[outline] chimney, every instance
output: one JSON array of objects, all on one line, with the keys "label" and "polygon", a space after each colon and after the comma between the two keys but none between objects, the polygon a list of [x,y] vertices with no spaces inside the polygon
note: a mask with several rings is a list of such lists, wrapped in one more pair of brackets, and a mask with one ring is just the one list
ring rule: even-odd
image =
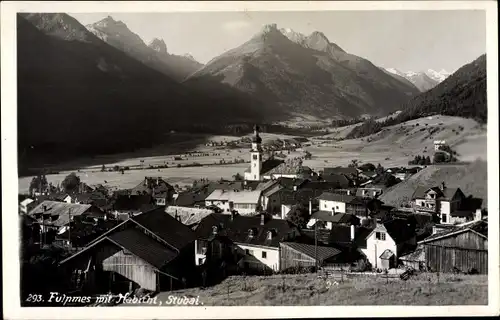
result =
[{"label": "chimney", "polygon": [[309,215],[312,216],[312,201],[310,198],[309,203]]},{"label": "chimney", "polygon": [[235,212],[233,211],[231,211],[231,221],[233,221],[235,216]]},{"label": "chimney", "polygon": [[335,214],[335,210],[333,207],[331,210],[332,214],[333,217]]},{"label": "chimney", "polygon": [[442,182],[440,188],[442,190],[444,190],[446,187],[445,182]]},{"label": "chimney", "polygon": [[476,209],[474,216],[476,218],[473,220],[479,221],[477,220],[482,220],[482,211],[479,207],[479,209]]},{"label": "chimney", "polygon": [[261,214],[261,219],[260,224],[262,227],[265,223],[265,215],[263,214]]},{"label": "chimney", "polygon": [[351,241],[354,241],[355,235],[355,227],[356,226],[352,225],[350,227],[350,235]]},{"label": "chimney", "polygon": [[348,188],[346,193],[348,194],[346,195],[350,195],[350,190]]},{"label": "chimney", "polygon": [[297,191],[297,186],[295,184],[293,187],[294,192],[295,191]]}]

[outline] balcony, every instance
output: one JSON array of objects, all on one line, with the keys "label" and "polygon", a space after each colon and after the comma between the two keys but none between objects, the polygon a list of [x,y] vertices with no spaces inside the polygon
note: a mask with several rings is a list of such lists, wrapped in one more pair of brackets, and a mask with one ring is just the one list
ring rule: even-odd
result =
[{"label": "balcony", "polygon": [[435,206],[429,207],[425,206],[413,205],[413,207],[416,211],[420,211],[434,213],[436,212],[436,208]]}]

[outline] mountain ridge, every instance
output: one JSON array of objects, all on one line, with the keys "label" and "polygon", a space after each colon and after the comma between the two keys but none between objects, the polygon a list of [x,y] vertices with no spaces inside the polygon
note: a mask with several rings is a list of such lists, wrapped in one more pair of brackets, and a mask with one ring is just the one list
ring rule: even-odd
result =
[{"label": "mountain ridge", "polygon": [[[279,29],[276,24],[268,24],[241,45],[231,49],[212,59],[203,67],[187,78],[187,83],[196,78],[209,79],[222,82],[259,98],[262,103],[276,108],[288,116],[300,114],[322,117],[357,117],[362,114],[386,114],[398,109],[399,105],[418,92],[416,87],[391,76],[365,59],[347,53],[337,45],[329,41],[322,32],[314,32],[307,37],[284,29]],[[283,30],[292,38],[296,38],[299,43],[291,40],[284,34]]]}]

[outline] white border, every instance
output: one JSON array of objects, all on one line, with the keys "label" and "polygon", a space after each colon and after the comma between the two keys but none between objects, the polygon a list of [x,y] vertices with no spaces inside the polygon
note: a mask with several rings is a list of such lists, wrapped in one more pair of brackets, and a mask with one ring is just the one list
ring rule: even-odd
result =
[{"label": "white border", "polygon": [[[3,278],[4,316],[9,319],[67,319],[90,318],[106,319],[175,318],[228,318],[232,319],[247,318],[347,317],[414,316],[448,316],[499,315],[499,228],[494,226],[499,226],[498,149],[498,30],[497,5],[496,1],[378,1],[324,2],[307,1],[295,2],[264,1],[246,2],[112,2],[108,1],[96,2],[29,2],[1,2],[1,63],[2,103],[1,114],[2,154]],[[19,276],[18,239],[17,195],[18,187],[17,178],[16,55],[16,12],[113,12],[220,11],[308,11],[331,10],[487,10],[487,75],[488,123],[488,194],[489,222],[493,227],[489,229],[489,306],[412,307],[408,306],[367,306],[281,307],[170,307],[166,309],[150,307],[146,310],[138,307],[90,308],[19,308]]]}]

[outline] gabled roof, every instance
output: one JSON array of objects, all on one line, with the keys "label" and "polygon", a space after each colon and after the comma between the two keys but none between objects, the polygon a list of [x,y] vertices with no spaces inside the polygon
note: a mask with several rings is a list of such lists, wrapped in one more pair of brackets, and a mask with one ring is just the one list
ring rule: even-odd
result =
[{"label": "gabled roof", "polygon": [[[361,248],[366,247],[366,240],[367,236],[371,233],[373,229],[357,226],[355,229],[354,243],[351,239],[351,227],[346,225],[334,224],[331,230],[325,229],[317,229],[316,231],[318,242],[325,245],[331,245],[343,247],[348,246],[354,244]],[[309,238],[310,243],[314,243],[315,230],[302,229],[301,233],[305,238]]]},{"label": "gabled roof", "polygon": [[346,195],[328,192],[323,192],[318,198],[319,200],[334,201],[340,202],[349,203],[355,199],[357,197],[350,195]]},{"label": "gabled roof", "polygon": [[28,198],[24,199],[20,204],[23,206],[26,206],[34,202],[34,200],[30,198]]},{"label": "gabled roof", "polygon": [[482,220],[475,221],[459,226],[453,227],[449,230],[441,232],[434,234],[419,242],[419,243],[426,243],[434,241],[440,239],[452,236],[466,232],[470,231],[474,232],[487,240],[487,235],[488,223],[486,219]]},{"label": "gabled roof", "polygon": [[[58,216],[57,220],[46,223],[56,226],[61,226],[66,225],[69,221],[69,214],[74,217],[75,216],[81,215],[89,211],[93,206],[89,204],[78,204],[46,200],[37,206],[29,213],[31,216],[42,213],[49,214],[52,216]],[[100,211],[99,209],[94,207],[95,211]],[[44,209],[45,206],[46,212]]]},{"label": "gabled roof", "polygon": [[418,187],[415,191],[412,196],[412,200],[417,199],[423,199],[430,190],[434,191],[437,195],[437,199],[446,200],[450,200],[454,197],[457,192],[459,192],[463,194],[460,188],[452,188],[446,187],[442,190],[438,187]]},{"label": "gabled roof", "polygon": [[323,168],[323,173],[324,175],[337,174],[355,175],[359,172],[358,171],[355,167],[337,167],[331,168],[333,167]]},{"label": "gabled roof", "polygon": [[[264,225],[261,225],[261,219],[260,215],[254,216],[245,216],[237,215],[233,217],[227,214],[213,213],[201,220],[195,232],[198,239],[207,239],[211,237],[213,233],[213,226],[219,227],[219,234],[224,236],[236,243],[240,243],[250,245],[255,245],[271,247],[279,247],[280,242],[289,240],[296,227],[286,220],[266,218]],[[253,237],[249,237],[249,229],[254,229],[254,233]],[[268,241],[268,231],[273,232],[273,237]]]},{"label": "gabled roof", "polygon": [[303,172],[302,160],[300,159],[292,159],[281,163],[270,170],[269,169],[266,173],[263,169],[264,175],[280,174],[298,174]]},{"label": "gabled roof", "polygon": [[248,191],[250,190],[235,191],[215,190],[205,199],[208,201],[231,201],[235,203],[239,203],[254,204],[258,203],[261,193],[260,191]]},{"label": "gabled roof", "polygon": [[124,210],[135,210],[140,211],[150,209],[153,204],[153,200],[151,195],[145,194],[138,195],[132,194],[134,195],[118,195],[115,200],[113,204],[113,210],[123,211]]},{"label": "gabled roof", "polygon": [[175,258],[178,254],[176,251],[168,247],[148,236],[136,228],[131,228],[108,235],[107,237],[120,246],[159,269]]},{"label": "gabled roof", "polygon": [[170,215],[166,213],[164,208],[159,208],[138,215],[130,219],[139,224],[177,249],[180,250],[195,240],[195,235],[192,230],[180,222]]},{"label": "gabled roof", "polygon": [[385,222],[383,224],[391,238],[397,243],[400,243],[410,239],[416,236],[415,229],[415,225],[411,223],[411,221],[404,219],[400,219],[396,218]]},{"label": "gabled roof", "polygon": [[325,181],[331,183],[337,186],[338,187],[347,187],[350,185],[350,181],[352,181],[344,174],[337,174],[331,173],[333,174],[324,174],[320,177]]},{"label": "gabled roof", "polygon": [[315,201],[316,197],[318,197],[322,192],[322,190],[319,190],[307,188],[301,188],[296,191],[282,190],[282,204],[308,204],[310,200]]},{"label": "gabled roof", "polygon": [[160,177],[145,177],[144,180],[131,190],[131,194],[142,194],[145,192],[151,195],[162,195],[174,190],[174,188]]},{"label": "gabled roof", "polygon": [[263,196],[268,197],[285,188],[280,185],[279,184],[277,185],[276,185],[271,188],[270,188],[262,193]]},{"label": "gabled roof", "polygon": [[317,258],[320,262],[321,261],[328,259],[341,253],[341,251],[333,247],[320,246],[316,246],[308,244],[303,243],[291,242],[283,242],[281,243],[283,246],[287,246],[313,259]]},{"label": "gabled roof", "polygon": [[332,212],[319,210],[321,211],[317,211],[312,214],[311,219],[315,219],[321,221],[336,223],[349,223],[358,224],[359,222],[359,218],[358,218],[354,215],[346,213],[337,213],[333,215]]},{"label": "gabled roof", "polygon": [[262,162],[261,171],[261,175],[268,174],[269,174],[270,171],[284,163],[284,161],[283,160],[275,159],[268,159]]}]

